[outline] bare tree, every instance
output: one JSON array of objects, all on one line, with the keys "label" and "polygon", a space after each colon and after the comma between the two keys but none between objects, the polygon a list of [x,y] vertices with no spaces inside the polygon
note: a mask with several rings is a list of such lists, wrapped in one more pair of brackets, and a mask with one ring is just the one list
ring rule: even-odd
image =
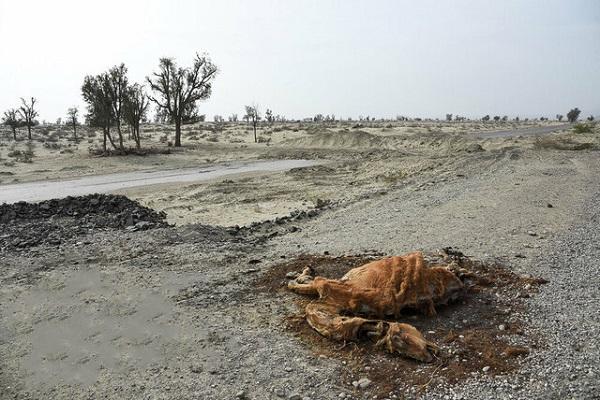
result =
[{"label": "bare tree", "polygon": [[246,114],[243,118],[250,122],[251,122],[253,127],[255,143],[257,143],[257,125],[261,118],[259,110],[257,105],[250,105],[252,106],[247,105],[246,107],[245,105]]},{"label": "bare tree", "polygon": [[21,122],[19,118],[19,114],[17,110],[15,109],[10,109],[4,112],[3,121],[2,119],[3,123],[4,124],[10,127],[13,134],[13,137],[15,141],[17,140],[16,133],[16,128],[19,127],[19,126]]},{"label": "bare tree", "polygon": [[103,149],[106,154],[107,148],[107,139],[116,150],[117,148],[110,133],[110,128],[114,121],[114,117],[112,104],[112,100],[110,94],[110,79],[107,72],[96,76],[85,76],[82,88],[82,95],[88,106],[88,112],[86,118],[90,126],[95,127],[101,127],[103,130]]},{"label": "bare tree", "polygon": [[450,122],[451,121],[452,121],[453,114],[451,113],[447,113],[446,116],[446,121]]},{"label": "bare tree", "polygon": [[201,55],[197,54],[192,68],[179,68],[172,58],[161,58],[159,62],[159,71],[152,74],[153,78],[146,77],[151,89],[159,95],[157,97],[148,97],[161,108],[166,110],[175,124],[175,146],[181,146],[181,124],[184,119],[186,111],[195,108],[196,102],[210,97],[212,90],[212,82],[216,75],[218,70],[207,55]]},{"label": "bare tree", "polygon": [[232,115],[228,117],[230,123],[231,122],[237,122],[238,120],[238,115],[234,113],[233,115],[232,113]]},{"label": "bare tree", "polygon": [[127,88],[125,95],[125,98],[123,106],[123,113],[125,121],[129,124],[132,135],[136,143],[136,148],[141,149],[141,144],[140,125],[141,121],[145,119],[149,104],[149,100],[144,91],[143,86],[136,83]]},{"label": "bare tree", "polygon": [[556,118],[560,123],[564,117],[563,115],[559,114],[558,115],[557,113]]},{"label": "bare tree", "polygon": [[77,141],[77,134],[76,129],[78,122],[78,113],[79,111],[76,107],[72,107],[67,110],[67,117],[69,121],[73,128],[74,138],[75,141]]},{"label": "bare tree", "polygon": [[24,98],[21,98],[22,105],[18,111],[24,123],[27,127],[28,131],[28,140],[32,140],[31,133],[31,127],[34,125],[35,121],[34,121],[38,114],[37,110],[35,110],[35,104],[37,100],[33,97],[32,97],[29,105]]},{"label": "bare tree", "polygon": [[124,151],[123,138],[121,127],[121,122],[123,118],[123,107],[125,99],[125,94],[128,88],[127,69],[122,62],[120,65],[112,67],[108,72],[109,85],[108,86],[110,99],[119,141],[119,148]]},{"label": "bare tree", "polygon": [[272,110],[268,109],[267,109],[265,113],[265,118],[269,125],[272,125],[274,121],[273,113]]},{"label": "bare tree", "polygon": [[567,118],[570,123],[572,123],[576,122],[581,112],[577,107],[575,108],[570,110],[567,114]]}]

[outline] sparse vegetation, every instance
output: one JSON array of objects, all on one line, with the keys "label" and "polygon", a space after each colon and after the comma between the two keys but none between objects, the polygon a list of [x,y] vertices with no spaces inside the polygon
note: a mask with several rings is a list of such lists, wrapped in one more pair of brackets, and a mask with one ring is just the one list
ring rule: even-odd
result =
[{"label": "sparse vegetation", "polygon": [[595,126],[595,124],[593,123],[578,123],[573,126],[573,130],[574,132],[579,134],[588,133],[592,133]]},{"label": "sparse vegetation", "polygon": [[78,114],[79,110],[75,107],[73,107],[68,109],[67,113],[67,117],[69,121],[69,122],[72,126],[73,130],[73,136],[75,141],[77,141],[77,134]]},{"label": "sparse vegetation", "polygon": [[10,151],[7,155],[8,157],[13,158],[18,162],[25,163],[32,163],[33,161],[34,153],[33,148],[29,148],[25,150],[17,150],[17,149]]},{"label": "sparse vegetation", "polygon": [[212,90],[212,83],[218,71],[217,67],[207,55],[197,55],[192,68],[179,68],[172,58],[161,58],[159,64],[159,71],[152,74],[152,78],[146,77],[151,89],[158,95],[149,98],[169,116],[171,121],[175,123],[175,147],[181,147],[181,126],[184,120],[192,116],[196,110],[196,102],[210,97]]},{"label": "sparse vegetation", "polygon": [[17,139],[16,132],[16,128],[20,125],[20,121],[18,117],[18,113],[16,109],[10,109],[6,111],[5,110],[4,115],[3,120],[2,120],[5,125],[9,126],[12,132],[14,141],[18,140]]},{"label": "sparse vegetation", "polygon": [[536,138],[534,144],[534,148],[540,149],[551,150],[583,150],[590,149],[594,148],[594,144],[587,142],[579,142],[569,138],[553,137],[546,136],[548,137],[540,137]]},{"label": "sparse vegetation", "polygon": [[37,100],[32,96],[29,103],[23,98],[21,98],[22,105],[18,111],[22,120],[28,131],[28,140],[32,140],[31,130],[32,126],[36,125],[38,123],[34,120],[38,116],[38,112],[35,108],[35,104]]},{"label": "sparse vegetation", "polygon": [[257,132],[257,125],[261,118],[261,116],[257,105],[250,105],[252,106],[246,105],[245,108],[246,113],[244,117],[244,119],[251,123],[253,128],[254,135],[254,139],[255,143],[258,143]]},{"label": "sparse vegetation", "polygon": [[567,118],[570,123],[573,123],[577,121],[581,112],[582,111],[577,108],[573,108],[575,109],[571,109],[567,114]]},{"label": "sparse vegetation", "polygon": [[141,122],[146,116],[149,104],[149,99],[145,93],[142,85],[136,84],[132,84],[125,92],[123,112],[124,118],[129,125],[131,134],[136,144],[138,151],[141,147],[141,137],[140,128]]},{"label": "sparse vegetation", "polygon": [[111,135],[110,130],[114,117],[110,92],[110,85],[108,73],[103,73],[96,76],[85,76],[82,88],[82,95],[85,101],[88,105],[88,113],[86,117],[87,123],[92,127],[100,127],[103,131],[103,152],[107,154],[107,140],[116,149],[117,147]]}]

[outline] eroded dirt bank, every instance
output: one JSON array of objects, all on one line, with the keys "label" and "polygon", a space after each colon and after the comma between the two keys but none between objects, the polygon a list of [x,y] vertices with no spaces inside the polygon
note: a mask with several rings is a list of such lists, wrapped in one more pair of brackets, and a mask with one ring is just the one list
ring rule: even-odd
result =
[{"label": "eroded dirt bank", "polygon": [[[296,171],[214,184],[213,188],[225,187],[232,193],[250,196],[256,182],[287,189],[276,201],[293,201],[298,191],[290,182],[307,191],[306,212],[241,229],[197,225],[167,227],[157,224],[145,230],[90,225],[76,235],[34,246],[4,246],[0,252],[0,368],[0,398],[146,398],[251,399],[306,398],[312,399],[429,397],[470,398],[482,397],[545,398],[559,397],[592,398],[598,390],[598,287],[594,261],[597,254],[600,166],[597,152],[508,148],[423,159],[423,168],[408,169],[411,158],[394,158],[393,154],[365,154],[321,168]],[[364,365],[317,351],[288,327],[289,316],[297,315],[296,295],[271,289],[257,290],[257,282],[276,266],[303,254],[341,256],[356,254],[392,255],[420,249],[430,252],[449,245],[483,261],[500,263],[513,273],[545,278],[550,281],[518,300],[524,307],[494,317],[490,335],[527,348],[529,353],[516,356],[514,370],[478,369],[457,382],[449,382],[431,366],[410,365],[416,372],[432,378],[410,387],[376,374],[371,365],[379,359],[394,363],[386,354],[369,353]],[[515,339],[506,336],[518,318],[527,334]],[[65,226],[61,218],[43,218],[43,224]],[[458,331],[468,326],[471,315],[465,315],[454,328]],[[352,383],[365,377],[372,381],[366,388],[357,388]],[[67,223],[79,226],[75,219]]]}]

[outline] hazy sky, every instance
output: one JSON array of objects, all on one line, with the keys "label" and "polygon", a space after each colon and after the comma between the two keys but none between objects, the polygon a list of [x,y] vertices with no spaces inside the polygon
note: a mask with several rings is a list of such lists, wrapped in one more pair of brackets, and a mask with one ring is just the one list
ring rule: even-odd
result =
[{"label": "hazy sky", "polygon": [[131,81],[141,81],[155,69],[161,56],[175,57],[180,64],[189,66],[196,51],[208,52],[220,69],[211,98],[200,104],[200,111],[212,119],[212,115],[242,114],[244,104],[256,103],[290,118],[332,113],[339,117],[358,116],[392,117],[398,115],[442,117],[448,112],[477,117],[487,114],[533,116],[562,114],[577,105],[585,115],[600,114],[600,0],[483,1],[317,0],[176,1],[82,0],[0,0],[0,111],[17,105],[21,95],[38,97],[41,118],[51,121],[64,116],[67,107],[83,104],[79,91],[85,75],[99,73],[120,62],[127,64]]}]

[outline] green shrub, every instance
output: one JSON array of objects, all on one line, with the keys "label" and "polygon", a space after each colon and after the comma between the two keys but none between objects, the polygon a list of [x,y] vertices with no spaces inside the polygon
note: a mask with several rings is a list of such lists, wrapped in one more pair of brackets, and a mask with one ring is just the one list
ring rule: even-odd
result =
[{"label": "green shrub", "polygon": [[574,132],[577,133],[592,133],[595,126],[595,124],[593,123],[577,123],[573,128]]}]

